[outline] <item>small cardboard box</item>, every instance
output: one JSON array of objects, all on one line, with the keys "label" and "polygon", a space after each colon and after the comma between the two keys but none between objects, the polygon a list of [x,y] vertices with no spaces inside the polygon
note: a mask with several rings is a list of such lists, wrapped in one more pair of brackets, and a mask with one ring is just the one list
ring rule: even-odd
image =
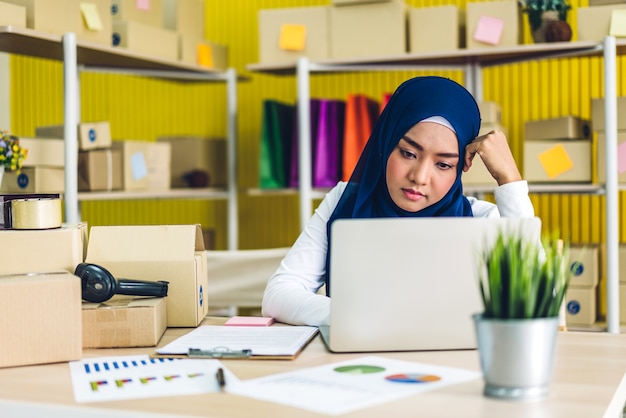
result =
[{"label": "small cardboard box", "polygon": [[501,107],[499,103],[492,101],[477,101],[481,118],[481,127],[485,125],[494,126],[498,126],[502,124],[502,116]]},{"label": "small cardboard box", "polygon": [[206,68],[220,70],[227,70],[228,62],[227,56],[228,50],[226,46],[215,43],[198,38],[186,35],[179,35],[179,44],[178,57],[180,61],[189,64],[202,66]]},{"label": "small cardboard box", "polygon": [[[597,98],[591,100],[591,109],[592,117],[591,121],[593,129],[596,131],[605,131],[605,100],[602,98]],[[621,97],[617,97],[617,130],[626,130],[626,95]]]},{"label": "small cardboard box", "polygon": [[0,275],[51,272],[61,270],[73,272],[78,264],[83,263],[87,241],[87,226],[84,222],[74,225],[64,225],[60,228],[40,230],[1,230],[0,235],[0,246],[3,250],[3,261],[0,265]]},{"label": "small cardboard box", "polygon": [[107,149],[97,149],[99,150],[80,151],[78,157],[78,191],[104,191],[119,190],[123,188],[123,169],[122,154],[121,150]]},{"label": "small cardboard box", "polygon": [[177,32],[182,35],[194,38],[204,39],[205,35],[204,30],[204,21],[205,17],[204,10],[204,0],[163,0],[163,27]]},{"label": "small cardboard box", "polygon": [[26,10],[26,7],[21,5],[13,4],[4,1],[0,1],[0,26],[11,26],[27,28]]},{"label": "small cardboard box", "polygon": [[65,143],[63,139],[26,138],[20,137],[19,139],[20,145],[28,151],[27,157],[23,162],[23,167],[32,167],[39,166],[58,167],[63,168],[65,165]]},{"label": "small cardboard box", "polygon": [[72,361],[82,359],[81,294],[81,283],[79,278],[68,272],[56,272],[48,274],[4,276],[0,278],[0,352],[0,367],[8,367]]},{"label": "small cardboard box", "polygon": [[68,31],[69,19],[67,15],[72,6],[72,0],[57,0],[53,1],[47,0],[2,0],[5,3],[22,6],[26,8],[26,27],[40,31],[54,34],[61,35]]},{"label": "small cardboard box", "polygon": [[148,144],[146,156],[146,161],[148,169],[148,183],[147,185],[148,189],[157,190],[167,190],[171,188],[171,144],[166,142],[152,142]]},{"label": "small cardboard box", "polygon": [[112,273],[115,277],[151,281],[168,281],[167,312],[167,327],[196,327],[208,313],[208,305],[205,294],[208,280],[202,233],[200,225],[143,225],[141,226],[95,226],[91,228],[86,261],[101,265]]},{"label": "small cardboard box", "polygon": [[315,6],[313,7],[298,7],[278,9],[265,9],[259,10],[258,15],[259,62],[265,64],[280,64],[284,63],[293,64],[301,57],[307,57],[313,61],[329,59],[329,6]]},{"label": "small cardboard box", "polygon": [[[599,131],[596,133],[597,137],[597,152],[596,159],[597,163],[596,167],[597,175],[597,182],[603,185],[606,181],[606,135],[604,131]],[[617,134],[618,149],[626,149],[626,130],[620,130]],[[626,171],[624,171],[623,162],[621,166],[618,159],[618,183],[626,183]],[[614,151],[618,153],[618,150]]]},{"label": "small cardboard box", "polygon": [[524,127],[525,127],[524,140],[539,140],[562,139],[591,139],[592,131],[590,121],[569,115],[563,117],[540,120],[526,121]]},{"label": "small cardboard box", "polygon": [[597,318],[596,314],[597,298],[596,294],[597,290],[597,286],[589,286],[579,287],[570,285],[566,292],[565,298],[566,314],[566,323],[569,325],[590,325],[595,323]]},{"label": "small cardboard box", "polygon": [[335,6],[346,6],[359,4],[378,3],[384,3],[389,2],[394,0],[332,0],[332,5]]},{"label": "small cardboard box", "polygon": [[113,22],[113,47],[125,48],[131,51],[168,60],[176,61],[178,56],[178,36],[175,31],[130,20]]},{"label": "small cardboard box", "polygon": [[112,145],[112,149],[121,152],[122,160],[122,173],[123,178],[122,187],[125,190],[138,190],[147,189],[148,185],[148,167],[147,158],[148,148],[151,142],[139,140],[124,140],[120,141],[115,141]]},{"label": "small cardboard box", "polygon": [[570,282],[570,286],[579,287],[587,287],[596,286],[599,281],[600,272],[599,259],[599,247],[590,245],[588,246],[576,246],[572,245],[570,248],[570,263],[572,274]]},{"label": "small cardboard box", "polygon": [[175,188],[178,187],[189,187],[189,185],[184,179],[184,175],[194,169],[206,171],[209,175],[209,187],[224,187],[227,183],[227,144],[225,140],[221,138],[210,138],[181,136],[179,137],[161,137],[156,140],[171,143],[171,186]]},{"label": "small cardboard box", "polygon": [[89,348],[144,347],[156,346],[166,329],[166,302],[164,298],[135,298],[123,297],[119,298],[115,297],[104,303],[96,303],[82,302],[82,348]]},{"label": "small cardboard box", "polygon": [[564,141],[554,140],[533,140],[524,142],[524,178],[530,182],[591,182],[591,140],[568,140]]},{"label": "small cardboard box", "polygon": [[576,7],[577,21],[576,31],[578,40],[583,41],[602,41],[604,37],[609,35],[613,10],[626,8],[626,5],[611,4],[613,5],[608,5],[584,7]]},{"label": "small cardboard box", "polygon": [[[93,122],[87,122],[79,123],[77,128],[78,146],[79,150],[103,149],[111,147],[112,142],[111,140],[110,125],[108,121],[97,121]],[[64,138],[64,125],[36,126],[36,136],[44,138]]]},{"label": "small cardboard box", "polygon": [[[466,13],[466,41],[468,49],[484,48],[508,46],[514,46],[522,43],[522,14],[521,9],[517,1],[511,0],[503,1],[473,2],[467,2]],[[486,32],[487,38],[492,39],[497,39],[497,43],[489,43],[482,41],[476,39],[477,29],[481,32]],[[500,33],[495,26],[495,24],[485,24],[485,18],[489,18],[489,22],[496,22],[502,26]]]},{"label": "small cardboard box", "polygon": [[458,6],[452,5],[444,5],[446,6],[428,7],[419,7],[419,8],[407,6],[408,16],[408,28],[409,36],[408,51],[412,53],[456,50],[465,46],[465,21],[463,12]]},{"label": "small cardboard box", "polygon": [[24,167],[19,172],[15,171],[11,171],[5,172],[2,178],[2,183],[0,187],[0,192],[21,193],[64,193],[65,181],[64,168],[52,167]]},{"label": "small cardboard box", "polygon": [[156,27],[162,27],[164,9],[163,0],[150,0],[150,2],[133,0],[110,0],[110,12],[113,22],[120,21],[132,21]]},{"label": "small cardboard box", "polygon": [[390,2],[365,4],[330,8],[329,28],[330,38],[330,58],[349,58],[396,55],[407,54],[407,33],[406,6],[403,2],[394,1]]}]

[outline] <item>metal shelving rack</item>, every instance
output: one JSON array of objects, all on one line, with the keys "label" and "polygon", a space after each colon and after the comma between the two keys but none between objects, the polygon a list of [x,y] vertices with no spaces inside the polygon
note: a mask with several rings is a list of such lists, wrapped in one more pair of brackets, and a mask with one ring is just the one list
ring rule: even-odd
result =
[{"label": "metal shelving rack", "polygon": [[[228,250],[238,249],[238,221],[236,153],[237,139],[237,72],[233,69],[222,71],[213,71],[202,67],[175,61],[171,61],[126,50],[88,42],[77,41],[74,33],[68,33],[61,36],[18,27],[4,26],[0,28],[0,51],[10,53],[62,61],[64,76],[64,128],[65,150],[65,191],[64,196],[65,222],[72,223],[80,221],[80,201],[96,200],[147,199],[226,199],[228,203]],[[76,127],[80,121],[80,90],[79,71],[91,71],[121,73],[179,80],[191,80],[211,82],[225,82],[227,86],[227,156],[228,184],[225,190],[212,188],[202,189],[176,189],[164,191],[118,192],[94,192],[78,193],[77,180],[78,154],[77,132]]]},{"label": "metal shelving rack", "polygon": [[[619,249],[618,226],[619,193],[617,175],[617,155],[608,151],[617,148],[617,112],[616,55],[626,53],[626,42],[617,42],[614,37],[608,36],[601,42],[585,41],[548,43],[478,49],[461,49],[454,51],[396,55],[392,56],[311,62],[305,57],[299,58],[295,64],[251,64],[247,66],[248,71],[280,75],[296,75],[297,93],[299,148],[299,211],[301,228],[305,225],[312,213],[312,200],[323,195],[311,187],[311,147],[309,111],[310,101],[310,74],[320,72],[395,71],[402,70],[449,69],[462,70],[464,74],[464,84],[478,100],[482,100],[482,68],[543,59],[590,56],[603,56],[604,60],[606,131],[606,183],[602,185],[530,185],[531,192],[560,193],[604,193],[606,197],[606,249],[607,293],[607,332],[619,334],[619,276],[618,253]],[[472,193],[485,193],[491,189],[472,187]]]}]

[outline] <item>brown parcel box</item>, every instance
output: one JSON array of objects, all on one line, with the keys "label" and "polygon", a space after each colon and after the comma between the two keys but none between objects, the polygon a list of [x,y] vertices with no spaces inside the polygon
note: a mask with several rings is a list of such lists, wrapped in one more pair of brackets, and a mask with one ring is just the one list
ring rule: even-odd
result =
[{"label": "brown parcel box", "polygon": [[[563,141],[555,140],[538,140],[524,141],[524,163],[523,167],[525,179],[531,182],[591,182],[592,159],[591,154],[591,140],[584,140],[567,140]],[[544,152],[550,153],[556,152],[556,157],[555,162],[562,164],[561,157],[561,153],[563,149],[571,162],[572,166],[568,169],[561,172],[560,170],[555,173],[548,173],[545,168],[552,169],[552,167],[544,167],[540,157]]]},{"label": "brown parcel box", "polygon": [[[591,99],[591,110],[592,118],[591,120],[593,131],[605,131],[605,102],[604,98]],[[617,130],[626,130],[626,96],[617,97]]]},{"label": "brown parcel box", "polygon": [[609,35],[613,10],[622,9],[626,7],[624,4],[613,4],[587,7],[576,7],[577,22],[576,32],[579,41],[602,41],[604,37]]},{"label": "brown parcel box", "polygon": [[141,226],[95,226],[91,228],[86,261],[92,263],[102,265],[116,277],[152,281],[169,281],[168,295],[166,299],[167,308],[167,327],[193,327],[198,325],[208,312],[208,305],[205,294],[208,280],[202,233],[200,225],[143,225]]},{"label": "brown parcel box", "polygon": [[20,137],[19,141],[21,146],[28,150],[28,154],[23,163],[24,167],[44,166],[53,167],[65,167],[65,144],[63,139],[26,138]]},{"label": "brown parcel box", "polygon": [[597,318],[596,313],[597,299],[596,295],[597,291],[597,286],[586,286],[582,287],[576,286],[569,286],[566,292],[564,301],[566,308],[566,323],[569,325],[591,325],[595,323]]},{"label": "brown parcel box", "polygon": [[120,141],[114,141],[112,145],[112,149],[121,152],[122,162],[122,188],[125,190],[139,190],[148,188],[149,173],[148,162],[148,147],[153,142],[138,140],[122,140]]},{"label": "brown parcel box", "polygon": [[64,193],[65,181],[64,168],[54,167],[41,167],[24,167],[19,172],[15,171],[9,171],[4,173],[0,187],[0,192],[21,193]]},{"label": "brown parcel box", "polygon": [[446,6],[426,7],[413,7],[407,6],[408,12],[408,30],[409,34],[408,51],[414,53],[436,51],[446,51],[457,50],[465,46],[465,17],[463,12],[458,6],[452,5],[444,5]]},{"label": "brown parcel box", "polygon": [[139,53],[174,61],[177,61],[178,51],[178,37],[175,31],[134,21],[113,21],[113,47],[122,48]]},{"label": "brown parcel box", "polygon": [[26,27],[40,31],[61,35],[68,31],[68,24],[67,11],[70,10],[71,0],[57,0],[53,1],[47,0],[2,0],[4,2],[26,7]]},{"label": "brown parcel box", "polygon": [[3,250],[3,261],[0,265],[0,275],[14,274],[37,273],[64,270],[73,272],[78,264],[84,261],[85,249],[87,245],[87,223],[81,223],[74,225],[64,225],[60,228],[41,230],[1,230],[0,235],[0,246]]},{"label": "brown parcel box", "polygon": [[166,302],[164,298],[144,298],[120,297],[116,296],[104,303],[94,303],[82,302],[82,348],[89,348],[142,347],[156,346],[166,328]]},{"label": "brown parcel box", "polygon": [[27,27],[26,22],[26,7],[24,6],[11,4],[4,1],[0,2],[0,26],[11,26],[20,27],[24,28]]},{"label": "brown parcel box", "polygon": [[[110,125],[108,121],[97,121],[95,122],[83,122],[79,124],[77,129],[78,143],[79,150],[85,150],[109,148],[111,145]],[[48,138],[64,138],[64,125],[36,126],[36,136]]]},{"label": "brown parcel box", "polygon": [[163,0],[150,0],[148,8],[148,2],[140,2],[136,0],[110,0],[112,21],[134,21],[156,27],[162,27],[164,9],[163,8]]},{"label": "brown parcel box", "polygon": [[[604,131],[602,131],[597,133],[597,153],[596,158],[597,162],[596,166],[597,176],[597,182],[603,185],[606,181],[606,135]],[[617,133],[617,144],[619,148],[626,147],[626,130],[619,130]],[[626,171],[622,172],[618,171],[618,183],[626,183]],[[618,164],[618,169],[622,168]]]},{"label": "brown parcel box", "polygon": [[106,149],[97,149],[99,150],[80,151],[78,157],[78,191],[102,191],[119,190],[123,188],[123,179],[122,154],[120,150]]},{"label": "brown parcel box", "polygon": [[175,31],[181,35],[196,38],[204,39],[205,35],[204,30],[204,21],[205,17],[204,10],[204,0],[163,0],[163,27]]},{"label": "brown parcel box", "polygon": [[[468,49],[485,48],[508,46],[514,46],[522,43],[522,14],[521,9],[517,1],[511,0],[502,1],[476,2],[471,1],[467,3],[466,12],[466,43]],[[480,18],[484,16],[500,19],[504,21],[504,27],[498,44],[494,45],[478,41],[474,37]]]},{"label": "brown parcel box", "polygon": [[78,360],[82,358],[81,321],[81,283],[79,278],[68,272],[60,272],[46,274],[5,276],[0,279],[0,353],[0,367],[8,367]]},{"label": "brown parcel box", "polygon": [[528,140],[572,139],[591,139],[591,128],[590,121],[569,115],[563,117],[538,120],[526,121],[524,127],[524,139]]}]

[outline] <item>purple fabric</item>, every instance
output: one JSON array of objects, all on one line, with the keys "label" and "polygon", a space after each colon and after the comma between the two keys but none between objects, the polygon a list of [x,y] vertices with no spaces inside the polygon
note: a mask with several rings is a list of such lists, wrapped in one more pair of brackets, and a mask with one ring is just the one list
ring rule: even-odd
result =
[{"label": "purple fabric", "polygon": [[319,120],[315,145],[313,172],[313,187],[324,188],[329,188],[334,187],[341,178],[342,172],[342,159],[341,161],[345,115],[345,102],[336,100],[324,100],[320,102],[319,115]]}]

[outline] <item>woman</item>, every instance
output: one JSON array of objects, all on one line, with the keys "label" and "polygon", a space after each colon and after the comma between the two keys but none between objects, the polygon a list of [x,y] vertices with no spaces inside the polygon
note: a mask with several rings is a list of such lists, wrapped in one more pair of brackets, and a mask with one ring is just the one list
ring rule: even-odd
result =
[{"label": "woman", "polygon": [[[262,302],[262,315],[274,317],[277,321],[297,325],[325,325],[329,324],[330,306],[329,296],[317,293],[325,283],[329,289],[328,262],[330,225],[336,219],[410,216],[421,217],[445,216],[506,217],[534,217],[534,210],[528,195],[528,185],[522,179],[503,132],[494,131],[477,138],[480,126],[480,116],[477,103],[468,91],[455,82],[445,78],[429,76],[413,78],[400,85],[386,106],[375,126],[349,182],[341,182],[327,194],[267,285]],[[463,196],[461,174],[469,169],[477,153],[498,184],[494,191],[496,204]]]}]

